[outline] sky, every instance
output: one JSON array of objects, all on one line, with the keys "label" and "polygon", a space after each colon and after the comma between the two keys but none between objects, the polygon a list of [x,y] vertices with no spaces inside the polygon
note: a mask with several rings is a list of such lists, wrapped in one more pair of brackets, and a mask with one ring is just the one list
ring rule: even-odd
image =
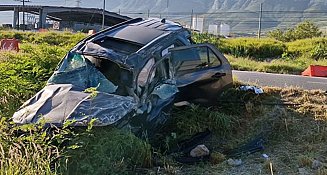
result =
[{"label": "sky", "polygon": [[[53,6],[67,6],[76,7],[77,5],[77,0],[30,0],[30,2],[25,2],[26,5],[34,5]],[[102,8],[103,4],[103,0],[81,0],[80,6],[82,7],[95,8]],[[13,12],[11,11],[9,12],[0,12],[0,24],[11,24],[13,20]],[[0,5],[22,5],[22,1],[21,3],[20,0],[0,0]],[[110,10],[108,2],[107,1],[106,10]],[[24,0],[27,1],[29,0]],[[105,0],[108,1],[110,0]]]}]

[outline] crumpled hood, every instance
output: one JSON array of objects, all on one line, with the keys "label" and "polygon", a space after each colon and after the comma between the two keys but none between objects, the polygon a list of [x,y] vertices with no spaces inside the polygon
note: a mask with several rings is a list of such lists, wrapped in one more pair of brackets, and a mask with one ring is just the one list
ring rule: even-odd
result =
[{"label": "crumpled hood", "polygon": [[18,124],[38,123],[40,121],[60,126],[67,121],[74,121],[74,126],[85,126],[93,119],[97,119],[94,123],[95,126],[103,126],[115,124],[134,109],[136,109],[137,105],[133,98],[128,96],[126,97],[102,92],[86,93],[70,84],[56,84],[52,85],[47,85],[33,97],[23,104],[23,105],[13,116],[13,121]]}]

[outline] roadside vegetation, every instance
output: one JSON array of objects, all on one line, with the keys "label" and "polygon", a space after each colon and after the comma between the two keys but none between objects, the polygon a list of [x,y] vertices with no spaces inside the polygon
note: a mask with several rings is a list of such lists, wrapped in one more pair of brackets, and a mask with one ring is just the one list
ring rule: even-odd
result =
[{"label": "roadside vegetation", "polygon": [[320,37],[322,36],[322,32],[313,22],[309,21],[305,21],[298,24],[298,25],[292,28],[289,28],[284,31],[280,30],[281,29],[276,29],[272,31],[268,32],[268,37],[273,38],[277,40],[286,42],[295,41],[295,40],[311,38],[316,37]]},{"label": "roadside vegetation", "polygon": [[[321,91],[305,91],[294,88],[285,89],[271,88],[264,88],[265,93],[260,95],[239,90],[240,83],[235,83],[234,87],[221,94],[218,101],[219,105],[208,108],[194,105],[187,107],[173,109],[173,116],[166,126],[160,130],[155,140],[140,139],[130,132],[109,127],[97,128],[90,126],[86,128],[74,129],[70,128],[68,123],[61,129],[55,128],[50,131],[42,129],[42,125],[15,126],[11,123],[10,118],[20,105],[42,88],[60,60],[71,47],[86,35],[82,34],[62,33],[53,32],[40,33],[0,31],[0,38],[15,36],[21,40],[20,53],[0,51],[0,174],[130,174],[137,173],[190,174],[239,174],[243,172],[251,174],[270,174],[270,162],[275,173],[290,174],[299,174],[299,168],[312,174],[327,174],[327,160],[325,156],[327,152],[327,94]],[[212,155],[209,162],[192,165],[185,165],[178,163],[174,160],[174,154],[168,154],[180,141],[189,138],[196,133],[205,131],[209,128],[213,135],[205,144],[211,151]],[[267,39],[260,45],[257,40],[248,39],[248,43],[257,43],[247,52],[254,55],[239,58],[245,55],[233,56],[234,50],[228,56],[234,67],[238,64],[250,68],[260,62],[265,70],[269,64],[255,59],[256,55],[256,49],[273,45],[270,52],[268,48],[265,53],[258,53],[258,58],[265,57],[274,57],[272,53],[279,52],[279,48],[283,48],[282,56],[287,48],[292,56],[305,54],[315,46],[311,46],[302,40],[284,44],[275,40]],[[227,164],[228,155],[222,155],[223,151],[235,148],[264,133],[266,141],[264,152],[241,156],[244,164],[236,168]],[[217,40],[205,35],[201,40],[208,40],[220,47],[224,47],[228,51],[226,43],[233,44],[240,42],[244,45],[244,40],[240,39],[231,40],[223,39]],[[271,62],[279,60],[279,64],[284,62],[279,71],[284,70],[285,65],[294,66],[285,58],[276,57]],[[325,41],[324,38],[306,39],[312,43]],[[269,160],[261,157],[262,153],[269,155]],[[316,160],[320,162],[319,166],[313,166]],[[285,69],[285,73],[289,73],[290,69]],[[301,65],[293,70],[300,70]],[[325,61],[319,57],[317,61]],[[294,60],[301,60],[296,56]],[[273,71],[278,68],[269,68]],[[244,58],[244,63],[239,62]]]},{"label": "roadside vegetation", "polygon": [[277,29],[268,33],[268,37],[259,39],[253,38],[218,38],[215,36],[208,34],[200,34],[194,33],[194,38],[197,43],[206,42],[214,44],[223,53],[227,56],[232,65],[233,69],[240,70],[267,72],[274,73],[295,74],[299,74],[303,71],[310,65],[327,65],[327,38],[322,36],[322,34],[316,26],[310,22],[306,21],[299,24],[296,27],[288,29],[284,31]]}]

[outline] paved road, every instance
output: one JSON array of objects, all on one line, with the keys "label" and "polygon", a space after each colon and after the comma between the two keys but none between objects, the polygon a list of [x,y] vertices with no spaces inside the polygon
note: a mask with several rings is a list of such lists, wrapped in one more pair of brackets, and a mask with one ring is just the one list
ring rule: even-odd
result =
[{"label": "paved road", "polygon": [[233,70],[233,76],[235,76],[237,80],[245,83],[250,82],[250,83],[254,83],[260,86],[264,86],[281,87],[281,88],[286,87],[291,87],[289,86],[298,87],[304,89],[312,90],[313,89],[320,89],[326,91],[327,91],[327,76],[326,78],[320,77],[308,77],[296,75],[279,74],[265,73],[257,72],[243,71],[239,71]]}]

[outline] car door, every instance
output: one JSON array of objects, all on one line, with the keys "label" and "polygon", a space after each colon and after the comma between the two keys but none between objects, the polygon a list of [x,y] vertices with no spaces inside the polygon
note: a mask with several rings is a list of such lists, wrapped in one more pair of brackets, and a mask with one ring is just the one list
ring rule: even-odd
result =
[{"label": "car door", "polygon": [[218,51],[216,47],[210,44],[194,44],[196,45],[184,46],[170,49],[171,55],[171,62],[174,68],[175,76],[180,93],[179,93],[177,101],[191,101],[203,103],[213,102],[217,97],[218,94],[224,89],[232,85],[232,77],[231,68],[230,64],[226,58]]},{"label": "car door", "polygon": [[[165,54],[162,58],[159,54],[155,54],[150,57],[152,57],[140,72],[138,79],[137,77],[138,85],[143,87],[142,95],[140,97],[140,101],[141,105],[139,109],[140,115],[135,116],[130,123],[134,128],[139,128],[138,134],[145,134],[142,132],[146,132],[148,137],[152,136],[155,132],[159,128],[164,124],[170,115],[170,111],[174,101],[176,94],[178,90],[170,74],[169,63],[169,56]],[[143,70],[148,73],[142,73]]]}]

